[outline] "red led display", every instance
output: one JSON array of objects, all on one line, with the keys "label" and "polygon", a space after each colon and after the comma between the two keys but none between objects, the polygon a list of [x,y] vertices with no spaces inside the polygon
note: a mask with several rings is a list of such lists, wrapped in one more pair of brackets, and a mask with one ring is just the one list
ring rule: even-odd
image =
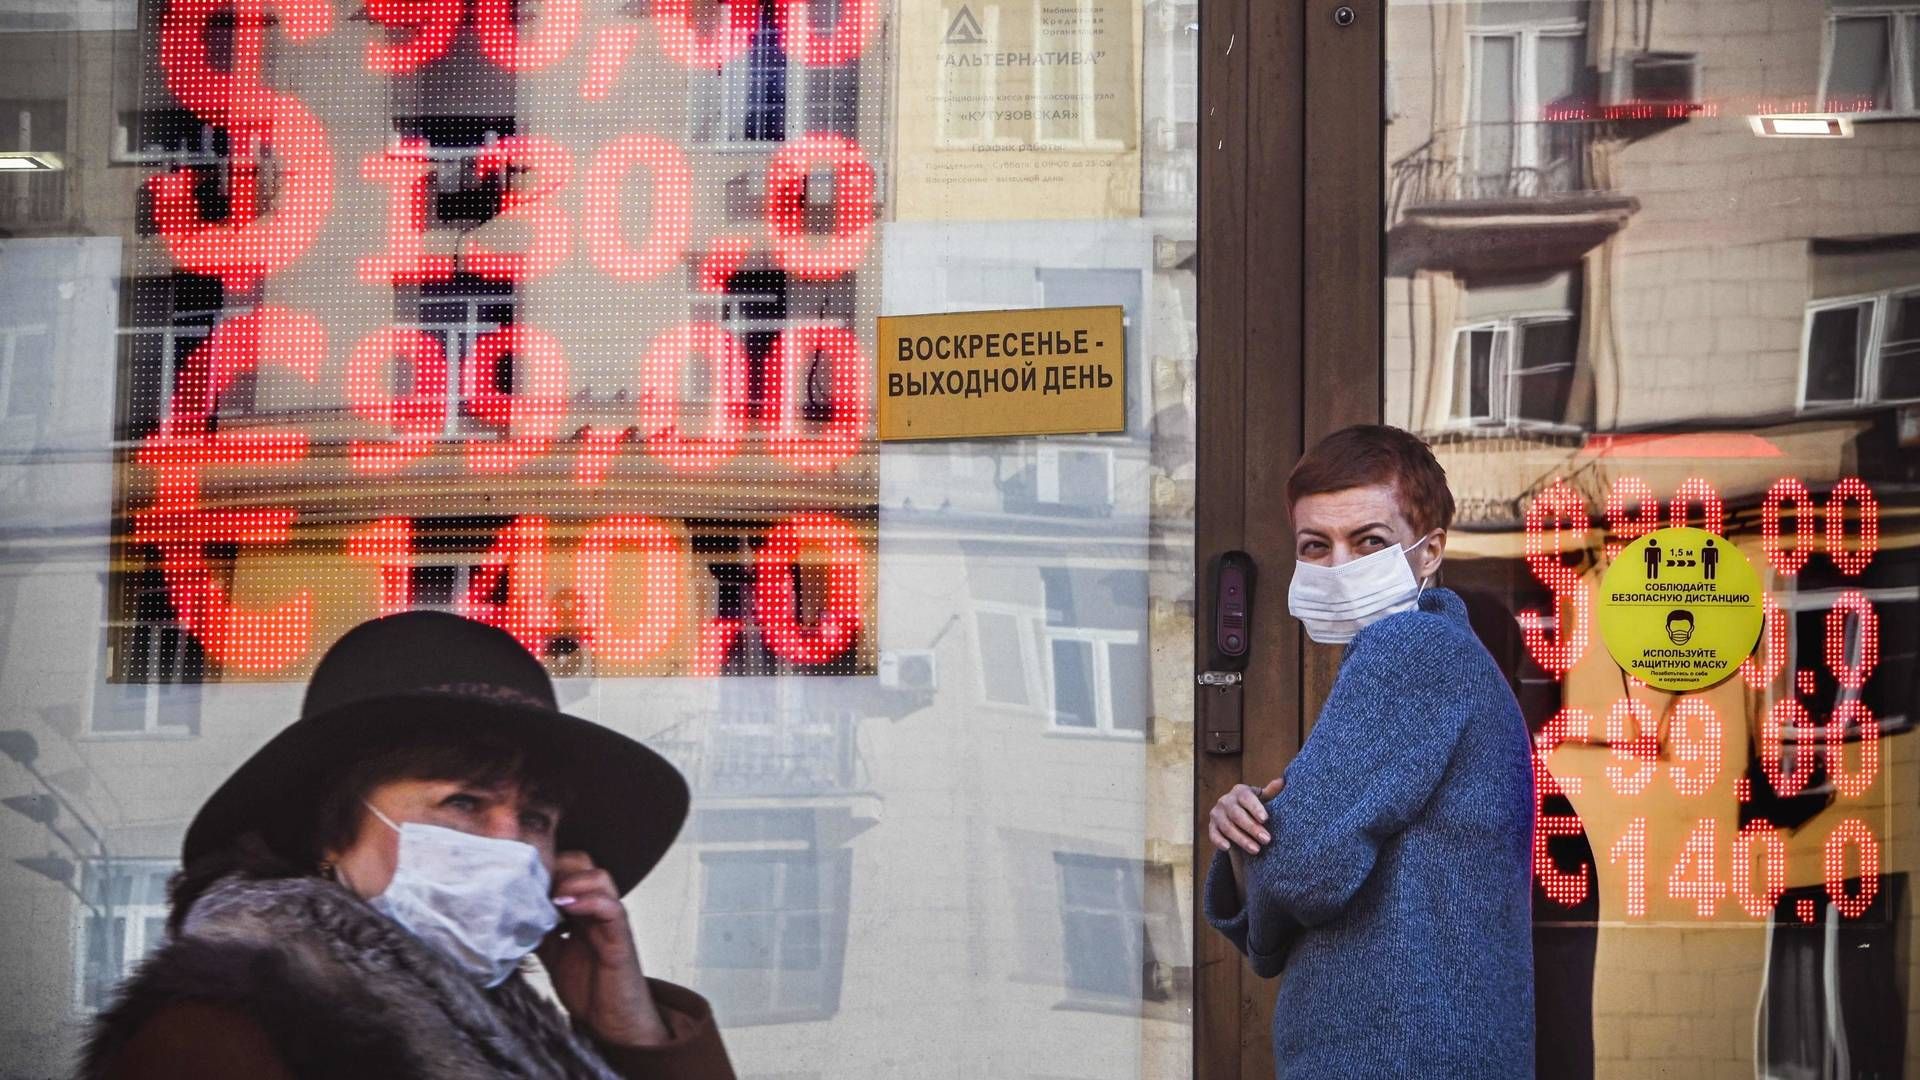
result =
[{"label": "red led display", "polygon": [[1528,652],[1541,667],[1559,677],[1572,669],[1586,652],[1591,640],[1592,592],[1577,566],[1567,560],[1583,546],[1591,522],[1585,498],[1564,482],[1557,482],[1531,501],[1526,511],[1525,551],[1527,564],[1536,578],[1552,590],[1554,606],[1550,615],[1524,609],[1517,615]]},{"label": "red led display", "polygon": [[[1588,873],[1607,874],[1629,920],[1649,916],[1650,818],[1635,817],[1609,842],[1604,863],[1567,873],[1548,858],[1551,839],[1585,832],[1580,816],[1544,811],[1549,797],[1587,795],[1576,777],[1556,779],[1547,764],[1556,747],[1603,736],[1608,798],[1647,799],[1661,773],[1681,798],[1706,799],[1727,774],[1729,748],[1738,743],[1707,696],[1679,695],[1657,706],[1624,694],[1611,703],[1598,733],[1590,714],[1569,705],[1556,713],[1535,738],[1535,875],[1548,899],[1566,908],[1577,907],[1592,894]],[[1882,776],[1879,722],[1861,696],[1880,663],[1880,616],[1864,590],[1844,589],[1824,612],[1824,641],[1800,643],[1802,663],[1817,655],[1838,694],[1828,713],[1815,717],[1808,705],[1822,684],[1819,672],[1802,666],[1781,680],[1793,655],[1793,610],[1783,607],[1778,588],[1764,596],[1764,630],[1755,650],[1741,667],[1742,683],[1762,697],[1753,750],[1773,797],[1798,797],[1822,775],[1840,799],[1869,798]],[[1517,612],[1531,664],[1556,677],[1564,677],[1586,650],[1574,647],[1579,621],[1565,617],[1589,596],[1586,575],[1599,573],[1632,540],[1665,525],[1689,524],[1725,533],[1730,513],[1719,491],[1703,477],[1688,478],[1666,500],[1640,476],[1622,476],[1604,494],[1605,535],[1589,538],[1589,503],[1564,480],[1544,487],[1525,507],[1526,555],[1532,576],[1550,589],[1560,610],[1552,619],[1534,611]],[[1773,573],[1790,586],[1820,553],[1844,576],[1859,577],[1878,553],[1879,506],[1873,491],[1859,478],[1842,478],[1822,496],[1797,477],[1773,481],[1758,501],[1759,547]],[[1727,852],[1719,847],[1723,819],[1702,816],[1667,854],[1665,895],[1703,919],[1718,918],[1728,897],[1749,918],[1773,917],[1789,880],[1787,841],[1772,823],[1754,819],[1741,827]],[[1833,905],[1843,918],[1859,918],[1871,907],[1879,885],[1880,841],[1864,821],[1846,817],[1825,832],[1822,872]],[[1739,803],[1751,803],[1754,785],[1735,775],[1733,788]],[[1815,917],[1815,907],[1805,902],[1793,914],[1804,922]]]},{"label": "red led display", "polygon": [[[780,326],[687,318],[689,293],[739,307],[732,294],[755,276],[873,291],[876,172],[863,141],[840,129],[751,134],[758,157],[679,142],[686,125],[654,108],[773,37],[795,67],[841,67],[858,62],[878,35],[885,9],[853,0],[818,25],[797,0],[728,5],[718,26],[696,18],[689,0],[661,0],[642,24],[557,0],[530,14],[511,0],[368,0],[363,14],[376,28],[348,75],[371,87],[478,63],[515,77],[523,102],[552,79],[577,79],[584,140],[525,116],[475,135],[448,133],[461,117],[425,107],[418,127],[375,131],[385,149],[340,170],[320,111],[286,92],[276,48],[301,65],[339,25],[324,0],[168,0],[156,38],[160,92],[223,134],[218,152],[165,168],[144,184],[170,270],[217,278],[227,308],[206,340],[181,357],[155,413],[163,418],[128,457],[128,546],[164,579],[173,608],[222,676],[299,676],[340,608],[372,615],[432,602],[504,627],[549,659],[583,647],[615,673],[755,673],[734,659],[750,625],[784,666],[839,673],[870,672],[874,482],[870,352],[856,315],[834,321],[795,294]],[[319,314],[265,301],[331,266],[348,267],[344,290],[391,290],[393,322],[330,343]],[[583,268],[596,278],[587,307],[616,333],[596,335],[525,310],[527,297],[579,296]],[[261,570],[291,552],[337,552],[338,570],[291,582]],[[762,207],[742,218],[736,192],[699,169],[751,169]],[[793,506],[782,493],[802,476],[833,493],[831,505]],[[613,110],[644,79],[665,87],[629,120]],[[288,371],[309,394],[269,412],[247,402],[286,388]],[[302,505],[258,508],[239,492],[259,482]],[[646,514],[621,506],[636,491],[649,500]],[[452,81],[485,82],[466,67]]]}]

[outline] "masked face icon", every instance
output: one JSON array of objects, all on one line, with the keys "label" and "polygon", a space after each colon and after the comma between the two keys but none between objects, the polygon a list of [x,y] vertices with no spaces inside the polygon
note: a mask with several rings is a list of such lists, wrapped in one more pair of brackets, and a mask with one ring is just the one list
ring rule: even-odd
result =
[{"label": "masked face icon", "polygon": [[1674,609],[1666,618],[1666,632],[1671,642],[1676,645],[1685,645],[1691,638],[1694,628],[1694,618],[1689,610],[1683,609]]}]

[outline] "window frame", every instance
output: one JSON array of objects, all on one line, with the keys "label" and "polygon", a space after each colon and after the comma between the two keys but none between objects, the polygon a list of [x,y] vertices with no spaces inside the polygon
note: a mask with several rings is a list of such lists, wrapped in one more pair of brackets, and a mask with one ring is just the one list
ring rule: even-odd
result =
[{"label": "window frame", "polygon": [[1836,11],[1830,7],[1823,23],[1822,50],[1819,81],[1819,101],[1823,107],[1834,105],[1830,92],[1834,52],[1839,21],[1847,19],[1885,18],[1891,22],[1887,71],[1892,106],[1885,110],[1827,110],[1859,120],[1920,119],[1920,70],[1909,70],[1920,43],[1920,4],[1880,4]]},{"label": "window frame", "polygon": [[[1471,432],[1502,431],[1525,431],[1547,433],[1576,433],[1582,430],[1579,425],[1517,416],[1513,407],[1521,371],[1514,363],[1514,349],[1520,330],[1529,325],[1566,321],[1578,328],[1580,312],[1567,308],[1529,310],[1459,325],[1454,328],[1448,362],[1454,384],[1449,386],[1447,430]],[[1489,354],[1489,416],[1463,416],[1455,412],[1452,403],[1460,374],[1458,359],[1462,335],[1491,330],[1495,335],[1494,347]],[[1574,356],[1567,366],[1575,376],[1582,360],[1577,337]]]},{"label": "window frame", "polygon": [[[1872,292],[1816,299],[1805,305],[1801,338],[1798,386],[1796,390],[1796,413],[1813,414],[1920,402],[1920,395],[1894,398],[1880,397],[1882,353],[1886,340],[1886,326],[1891,303],[1894,299],[1920,295],[1920,283]],[[1856,376],[1854,398],[1849,401],[1830,400],[1808,401],[1812,338],[1815,316],[1820,312],[1864,305],[1869,305],[1867,340]]]},{"label": "window frame", "polygon": [[[753,45],[717,68],[691,68],[683,142],[684,149],[728,153],[772,152],[805,132],[809,65],[784,52],[773,23],[767,23],[776,39],[771,49],[783,57],[784,111],[781,139],[748,138],[734,134],[744,130],[752,88],[751,72]],[[700,130],[713,114],[717,114],[718,137],[710,137]],[[718,86],[709,91],[696,90],[692,84],[704,79]],[[709,111],[705,93],[717,93],[717,104]],[[770,8],[762,8],[763,16],[771,19]]]},{"label": "window frame", "polygon": [[[1809,651],[1803,652],[1798,627],[1798,615],[1810,612],[1828,612],[1843,594],[1856,591],[1864,596],[1877,615],[1883,610],[1903,603],[1920,605],[1920,585],[1863,586],[1857,585],[1809,589],[1789,588],[1776,590],[1776,596],[1785,619],[1787,634],[1786,656],[1796,660],[1824,656],[1824,639],[1806,645]],[[1913,728],[1920,717],[1905,715],[1877,715],[1873,717],[1882,736],[1897,734]],[[1862,690],[1838,687],[1835,694],[1835,704],[1863,699]],[[1814,717],[1818,727],[1811,743],[1816,754],[1821,753],[1825,738],[1825,717]],[[1782,731],[1782,742],[1790,746],[1799,741],[1791,728]],[[1849,644],[1859,641],[1858,634],[1851,634]],[[1884,657],[1876,671],[1888,666]]]},{"label": "window frame", "polygon": [[[1070,737],[1146,742],[1151,725],[1145,717],[1140,732],[1114,727],[1112,682],[1111,645],[1143,645],[1139,631],[1075,626],[1045,625],[1038,641],[1044,648],[1044,706],[1047,734]],[[1094,722],[1092,727],[1060,724],[1056,705],[1058,688],[1053,659],[1053,645],[1061,641],[1085,642],[1090,645],[1093,662]]]},{"label": "window frame", "polygon": [[[731,1009],[724,1022],[735,1027],[778,1025],[831,1019],[840,1011],[840,984],[844,977],[845,951],[837,921],[844,918],[850,899],[841,888],[846,849],[824,848],[803,839],[707,843],[700,846],[696,860],[698,884],[694,918],[693,969],[705,971],[749,971],[769,982],[768,1007],[745,1015]],[[816,890],[813,907],[768,905],[745,912],[708,912],[705,904],[715,866],[765,860],[778,865],[780,897],[787,899],[787,866],[803,860],[812,864]],[[772,955],[765,966],[721,967],[703,962],[701,950],[709,918],[765,913],[773,917]],[[820,970],[782,967],[779,961],[784,931],[791,916],[813,916],[819,929]],[[821,979],[821,995],[805,1006],[783,1006],[776,1003],[783,981],[802,984],[806,978]],[[723,997],[716,1003],[723,1009],[729,1008]]]},{"label": "window frame", "polygon": [[[1509,38],[1515,42],[1515,61],[1510,87],[1516,117],[1505,122],[1515,130],[1507,172],[1516,173],[1523,169],[1542,169],[1542,139],[1528,136],[1523,129],[1538,128],[1549,122],[1543,117],[1543,103],[1538,100],[1539,42],[1542,37],[1586,38],[1590,28],[1585,20],[1557,20],[1540,23],[1494,23],[1466,28],[1462,63],[1466,81],[1461,100],[1460,136],[1455,158],[1462,169],[1469,169],[1477,162],[1474,132],[1483,122],[1474,121],[1480,83],[1475,56],[1477,42],[1489,38]],[[1537,117],[1533,120],[1519,119],[1529,116]]]},{"label": "window frame", "polygon": [[[1050,687],[1037,685],[1036,673],[1027,658],[1036,653],[1039,636],[1035,628],[1044,622],[1044,615],[1029,607],[1005,603],[975,602],[972,607],[974,647],[977,663],[973,665],[975,686],[979,701],[983,707],[1033,714],[1042,710],[1037,702],[1050,693]],[[1015,628],[1021,682],[1027,700],[1019,703],[1002,701],[991,696],[988,689],[980,620],[983,615],[1011,619]],[[1050,698],[1046,711],[1051,715]]]},{"label": "window frame", "polygon": [[[119,908],[111,904],[103,905],[116,918],[123,920],[121,967],[112,980],[115,987],[132,972],[143,958],[163,941],[146,942],[147,920],[156,916],[164,921],[170,910],[165,900],[158,903],[145,902],[131,903]],[[89,1018],[97,1015],[97,1010],[87,1005],[87,976],[88,926],[92,911],[79,896],[72,896],[70,929],[71,985],[68,1003],[74,1017]],[[78,858],[78,890],[85,895],[89,873],[97,873],[104,868],[113,876],[125,871],[141,874],[143,878],[160,877],[162,897],[166,894],[165,883],[180,867],[176,859],[149,857]]]},{"label": "window frame", "polygon": [[[466,366],[473,356],[480,338],[516,325],[519,305],[518,292],[510,293],[464,293],[452,295],[422,295],[415,297],[415,309],[409,319],[394,321],[395,330],[419,332],[435,339],[442,349],[446,365],[446,402],[441,429],[436,436],[437,441],[471,440],[475,438],[508,438],[512,434],[468,414],[464,389]],[[464,304],[464,322],[427,322],[421,316],[421,309],[434,304]],[[478,318],[480,307],[506,305],[513,309],[508,319],[497,322]]]}]

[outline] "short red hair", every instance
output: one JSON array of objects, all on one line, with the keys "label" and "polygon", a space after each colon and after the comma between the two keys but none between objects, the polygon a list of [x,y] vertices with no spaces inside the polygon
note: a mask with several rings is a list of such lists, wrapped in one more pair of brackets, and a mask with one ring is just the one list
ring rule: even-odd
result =
[{"label": "short red hair", "polygon": [[1356,425],[1329,434],[1303,456],[1293,469],[1285,486],[1289,510],[1303,497],[1380,484],[1394,488],[1403,514],[1420,534],[1450,528],[1456,507],[1444,471],[1426,443],[1406,430],[1384,425]]}]

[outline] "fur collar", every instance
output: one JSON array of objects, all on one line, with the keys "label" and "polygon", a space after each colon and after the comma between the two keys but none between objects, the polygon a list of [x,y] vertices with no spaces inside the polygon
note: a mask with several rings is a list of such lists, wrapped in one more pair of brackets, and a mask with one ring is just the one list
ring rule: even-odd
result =
[{"label": "fur collar", "polygon": [[231,1007],[261,1024],[291,1070],[302,1078],[409,1076],[434,1080],[496,1076],[542,1080],[618,1080],[616,1075],[569,1025],[562,1012],[532,989],[518,971],[491,991],[476,986],[446,959],[350,892],[331,881],[310,877],[256,879],[234,876],[215,884],[194,903],[179,931],[132,975],[92,1031],[79,1075],[84,1080],[103,1078],[116,1055],[156,1011],[169,1004],[192,1001]]}]

